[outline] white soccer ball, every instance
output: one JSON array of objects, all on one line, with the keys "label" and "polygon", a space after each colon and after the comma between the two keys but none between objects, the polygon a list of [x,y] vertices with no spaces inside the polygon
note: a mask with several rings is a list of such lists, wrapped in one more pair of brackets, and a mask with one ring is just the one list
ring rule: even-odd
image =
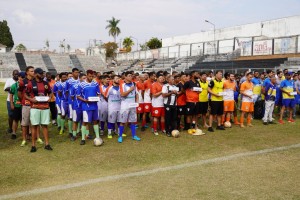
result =
[{"label": "white soccer ball", "polygon": [[180,134],[181,133],[177,130],[173,130],[171,133],[173,137],[178,138]]},{"label": "white soccer ball", "polygon": [[227,120],[224,124],[225,128],[231,128],[231,123],[228,121]]},{"label": "white soccer ball", "polygon": [[100,138],[95,138],[94,141],[94,145],[97,146],[101,146],[103,144],[103,140]]}]

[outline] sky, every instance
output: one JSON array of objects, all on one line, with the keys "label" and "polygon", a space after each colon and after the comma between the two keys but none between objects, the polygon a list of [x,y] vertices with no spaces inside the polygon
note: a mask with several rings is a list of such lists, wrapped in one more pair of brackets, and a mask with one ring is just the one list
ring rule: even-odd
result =
[{"label": "sky", "polygon": [[7,20],[13,36],[15,46],[20,43],[24,44],[29,49],[43,49],[45,46],[45,41],[49,40],[51,50],[55,49],[59,51],[59,43],[65,39],[65,44],[69,44],[73,50],[77,48],[85,48],[92,44],[94,39],[103,41],[104,42],[113,41],[113,38],[108,35],[107,25],[107,21],[113,17],[121,20],[119,26],[121,30],[121,34],[117,37],[117,44],[125,37],[133,37],[134,44],[138,43],[141,44],[153,37],[157,37],[159,39],[211,30],[212,26],[204,21],[208,20],[216,25],[216,29],[221,28],[274,19],[296,15],[300,15],[300,0],[286,0],[284,1],[266,0],[169,0],[0,0],[0,20]]}]

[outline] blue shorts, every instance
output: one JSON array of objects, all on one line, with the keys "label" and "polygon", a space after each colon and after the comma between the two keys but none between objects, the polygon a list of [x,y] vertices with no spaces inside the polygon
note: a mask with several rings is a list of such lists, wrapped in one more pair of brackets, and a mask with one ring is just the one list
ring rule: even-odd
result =
[{"label": "blue shorts", "polygon": [[69,106],[68,102],[61,101],[61,115],[64,116],[68,116],[69,110]]},{"label": "blue shorts", "polygon": [[94,121],[98,121],[99,119],[98,110],[89,110],[87,111],[83,111],[83,122],[85,122],[90,123]]},{"label": "blue shorts", "polygon": [[296,104],[296,103],[295,99],[283,99],[282,101],[282,105],[289,108],[294,108]]},{"label": "blue shorts", "polygon": [[82,120],[83,115],[83,111],[81,110],[73,110],[73,113],[72,118],[73,122],[81,122]]}]

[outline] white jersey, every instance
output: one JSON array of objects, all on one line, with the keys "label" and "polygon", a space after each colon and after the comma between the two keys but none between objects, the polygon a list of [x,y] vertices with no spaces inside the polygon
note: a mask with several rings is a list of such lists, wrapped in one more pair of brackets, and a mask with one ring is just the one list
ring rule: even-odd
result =
[{"label": "white jersey", "polygon": [[124,83],[120,85],[120,93],[126,92],[133,86],[134,86],[134,90],[129,93],[126,97],[121,97],[121,109],[128,109],[130,104],[135,103],[136,101],[135,96],[136,98],[136,84],[133,82],[129,83]]},{"label": "white jersey", "polygon": [[[164,107],[164,100],[162,95],[161,93],[158,97],[154,97],[153,95],[152,102],[152,107]],[[162,92],[162,84],[161,84],[157,82],[156,82],[152,84],[152,93],[155,94],[159,92]]]},{"label": "white jersey", "polygon": [[113,111],[119,111],[121,107],[121,103],[120,88],[119,86],[109,86],[106,90],[105,95],[108,100],[108,110]]}]

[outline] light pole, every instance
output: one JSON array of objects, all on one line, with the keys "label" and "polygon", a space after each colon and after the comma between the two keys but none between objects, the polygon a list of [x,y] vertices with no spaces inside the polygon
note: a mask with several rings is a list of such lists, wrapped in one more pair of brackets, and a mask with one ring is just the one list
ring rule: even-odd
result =
[{"label": "light pole", "polygon": [[138,50],[138,39],[132,36],[129,37],[132,38],[136,40],[137,42],[137,52]]},{"label": "light pole", "polygon": [[215,24],[207,20],[205,20],[205,22],[211,24],[213,26],[214,30],[214,60],[215,70],[216,68],[216,52],[217,54],[216,50],[216,46],[215,31]]}]

